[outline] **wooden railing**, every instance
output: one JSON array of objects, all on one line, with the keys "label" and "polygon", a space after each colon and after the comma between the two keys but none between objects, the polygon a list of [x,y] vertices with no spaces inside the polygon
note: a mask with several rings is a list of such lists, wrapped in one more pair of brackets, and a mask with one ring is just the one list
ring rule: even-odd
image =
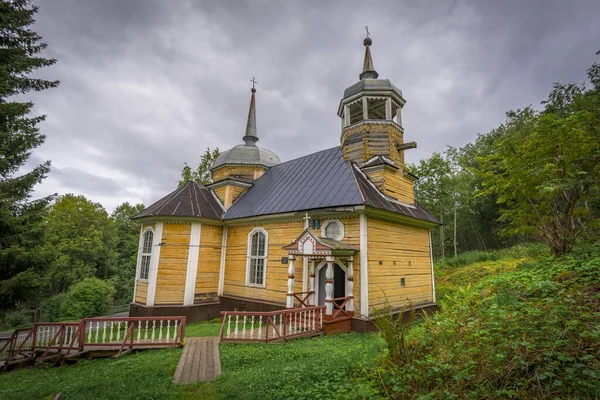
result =
[{"label": "wooden railing", "polygon": [[299,302],[293,306],[298,308],[305,307],[310,307],[311,305],[309,304],[311,296],[314,292],[313,291],[310,291],[306,292],[294,293],[294,298]]},{"label": "wooden railing", "polygon": [[312,336],[322,331],[325,306],[313,306],[311,307],[287,309],[269,312],[245,312],[227,311],[221,312],[222,324],[220,335],[221,342],[234,342],[261,341],[265,342],[288,339],[304,336]]},{"label": "wooden railing", "polygon": [[[33,357],[42,362],[49,355],[57,355],[68,356],[73,352],[80,352],[91,349],[104,350],[119,350],[117,355],[121,355],[136,348],[165,347],[175,347],[181,344],[185,333],[186,317],[180,316],[174,317],[163,317],[85,318],[78,322],[36,323],[33,328],[19,329],[14,332],[9,339],[0,344],[0,360],[10,361],[20,357]],[[36,352],[43,352],[40,358]]]},{"label": "wooden railing", "polygon": [[333,308],[332,317],[330,318],[334,319],[337,318],[339,314],[341,314],[346,317],[350,317],[353,316],[353,312],[346,310],[346,306],[348,303],[352,298],[353,297],[340,297],[338,298],[334,298],[333,301]]}]

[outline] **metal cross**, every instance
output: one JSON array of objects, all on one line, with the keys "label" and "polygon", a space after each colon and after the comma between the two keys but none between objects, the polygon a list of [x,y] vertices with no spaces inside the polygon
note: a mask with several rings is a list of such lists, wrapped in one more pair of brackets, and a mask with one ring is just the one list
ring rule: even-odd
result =
[{"label": "metal cross", "polygon": [[370,37],[370,32],[369,34],[368,26],[365,26],[366,34],[367,32],[367,37]]},{"label": "metal cross", "polygon": [[251,81],[253,84],[253,88],[255,88],[255,85],[257,82],[254,77],[253,77]]},{"label": "metal cross", "polygon": [[304,229],[307,229],[309,226],[310,217],[308,213],[306,213],[304,218],[302,219],[305,221],[304,224]]}]

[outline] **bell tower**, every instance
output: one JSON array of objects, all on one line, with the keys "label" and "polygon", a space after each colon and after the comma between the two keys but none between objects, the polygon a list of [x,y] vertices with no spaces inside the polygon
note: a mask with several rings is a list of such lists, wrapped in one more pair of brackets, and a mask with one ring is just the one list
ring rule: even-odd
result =
[{"label": "bell tower", "polygon": [[365,52],[362,72],[359,76],[360,80],[345,90],[338,109],[338,115],[341,119],[341,145],[345,160],[355,163],[384,194],[401,202],[409,204],[414,204],[414,194],[413,185],[415,177],[405,171],[404,150],[417,147],[415,142],[405,143],[401,112],[406,101],[402,96],[402,92],[387,79],[380,79],[373,62],[370,48],[373,42],[367,30],[367,36],[364,40]]}]

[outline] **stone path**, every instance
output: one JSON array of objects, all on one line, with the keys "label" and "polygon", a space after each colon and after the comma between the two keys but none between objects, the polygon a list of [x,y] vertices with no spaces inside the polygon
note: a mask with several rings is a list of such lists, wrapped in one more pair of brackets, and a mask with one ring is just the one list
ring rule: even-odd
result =
[{"label": "stone path", "polygon": [[221,370],[219,348],[219,337],[195,337],[193,338],[185,338],[186,342],[174,376],[174,383],[179,384],[190,384],[199,381],[211,381],[221,374]]}]

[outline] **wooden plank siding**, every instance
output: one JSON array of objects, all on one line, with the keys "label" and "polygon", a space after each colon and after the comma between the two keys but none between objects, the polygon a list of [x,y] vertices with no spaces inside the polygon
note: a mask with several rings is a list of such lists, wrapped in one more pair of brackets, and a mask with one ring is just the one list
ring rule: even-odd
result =
[{"label": "wooden plank siding", "polygon": [[[392,308],[401,307],[411,301],[415,304],[433,301],[432,290],[430,250],[429,245],[429,232],[427,228],[415,227],[376,219],[369,217],[367,227],[368,239],[369,306],[372,313],[373,308],[380,308],[384,306],[386,298]],[[405,278],[405,287],[401,287],[401,278]]]},{"label": "wooden plank siding", "polygon": [[146,304],[147,298],[148,281],[144,281],[138,280],[136,283],[136,293],[135,302],[143,304]]},{"label": "wooden plank siding", "polygon": [[[281,248],[296,239],[303,232],[305,223],[301,220],[261,224],[254,226],[229,226],[228,231],[228,241],[225,265],[224,295],[237,296],[278,303],[285,304],[287,291],[288,270],[289,264],[282,264],[281,258],[289,256],[287,252]],[[261,227],[268,232],[268,244],[266,280],[265,288],[246,286],[247,243],[249,233],[256,227]],[[342,242],[359,246],[359,218],[343,218],[339,220],[345,225],[345,237]],[[303,263],[302,258],[298,257],[295,264],[295,278],[294,291],[298,293],[302,292],[303,272]],[[355,310],[359,306],[360,280],[359,267],[359,257],[356,255],[354,263],[354,282]],[[314,230],[317,236],[321,236],[321,230]],[[331,218],[322,217],[321,222]]]},{"label": "wooden plank siding", "polygon": [[183,304],[184,297],[187,266],[191,229],[191,224],[171,223],[165,223],[163,228],[162,243],[158,267],[155,298],[155,305],[166,304]]},{"label": "wooden plank siding", "polygon": [[264,167],[256,166],[228,166],[217,169],[214,173],[212,177],[214,182],[218,182],[227,178],[233,175],[240,176],[253,180],[258,178],[264,173],[265,169]]},{"label": "wooden plank siding", "polygon": [[223,228],[220,226],[213,226],[202,224],[201,229],[199,254],[195,290],[196,297],[204,297],[201,295],[210,295],[218,292],[218,286]]}]

